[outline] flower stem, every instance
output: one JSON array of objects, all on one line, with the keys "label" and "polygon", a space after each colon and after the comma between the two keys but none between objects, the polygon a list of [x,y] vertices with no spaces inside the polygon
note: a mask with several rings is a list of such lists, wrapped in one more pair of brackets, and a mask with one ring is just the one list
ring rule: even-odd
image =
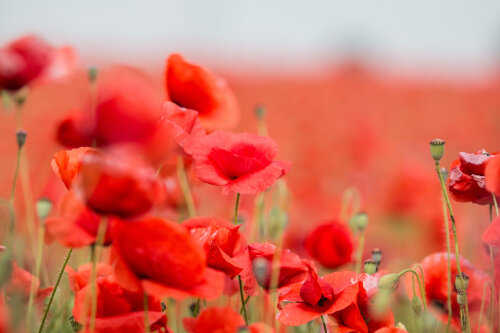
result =
[{"label": "flower stem", "polygon": [[362,259],[364,249],[365,235],[365,231],[363,230],[360,235],[359,238],[357,253],[357,255],[355,267],[355,272],[357,273],[361,273]]},{"label": "flower stem", "polygon": [[420,294],[424,310],[425,310],[426,313],[428,311],[426,298],[426,294],[425,290],[424,281],[421,281],[420,277],[417,272],[413,269],[409,268],[407,268],[398,273],[398,277],[400,277],[405,274],[409,272],[411,272],[417,279],[417,283],[419,284]]},{"label": "flower stem", "polygon": [[324,315],[320,316],[322,322],[324,333],[325,333],[329,332],[327,330],[327,327],[323,316]]},{"label": "flower stem", "polygon": [[54,298],[56,292],[60,283],[60,281],[65,270],[67,264],[71,256],[73,249],[71,248],[68,252],[65,260],[63,266],[62,266],[60,271],[55,285],[50,297],[46,308],[39,328],[38,333],[42,333],[44,325],[49,311]]},{"label": "flower stem", "polygon": [[443,198],[442,202],[445,226],[446,236],[447,263],[447,297],[448,319],[446,328],[446,332],[450,332],[449,331],[451,325],[452,317],[452,304],[451,300],[452,290],[451,269],[451,257],[450,234],[450,228],[449,224],[446,204],[444,198]]},{"label": "flower stem", "polygon": [[[241,277],[242,276],[238,275],[239,289],[240,293],[240,297],[242,305],[244,317],[246,325],[248,325],[248,320],[243,291],[243,286],[242,282]],[[235,206],[234,215],[234,224],[236,225],[238,222],[238,212],[240,197],[240,193],[237,193]]]},{"label": "flower stem", "polygon": [[496,215],[498,218],[499,214],[499,209],[496,198],[496,195],[492,193],[493,203],[493,204],[495,208]]},{"label": "flower stem", "polygon": [[22,147],[18,147],[16,161],[15,170],[12,184],[9,202],[9,211],[10,225],[9,230],[10,234],[10,238],[12,238],[15,230],[15,225],[16,221],[15,214],[14,203],[15,193],[18,175],[19,174],[21,155]]},{"label": "flower stem", "polygon": [[[438,161],[436,161],[435,164],[436,169],[440,182],[443,196],[446,202],[447,207],[451,222],[452,230],[454,238],[455,248],[455,253],[457,268],[457,272],[461,281],[461,286],[465,285],[463,279],[463,277],[460,265],[460,261],[458,241],[456,226],[454,215],[451,204],[448,194],[446,190],[446,186],[444,180]],[[470,332],[469,318],[468,305],[467,294],[468,293],[464,292],[465,304],[464,309],[466,310],[462,313],[466,316],[462,318],[461,323],[466,325],[465,330],[466,332]]]},{"label": "flower stem", "polygon": [[177,172],[181,189],[187,208],[189,217],[193,217],[196,216],[196,212],[195,208],[194,201],[189,185],[182,156],[179,156],[177,162]]},{"label": "flower stem", "polygon": [[91,309],[90,328],[90,332],[94,332],[95,328],[95,323],[97,312],[97,262],[100,256],[99,248],[103,245],[105,238],[107,229],[108,221],[107,217],[103,216],[99,224],[98,231],[95,244],[94,243],[91,247],[92,268],[91,273]]},{"label": "flower stem", "polygon": [[31,324],[33,307],[36,290],[36,281],[39,281],[40,273],[40,268],[43,255],[44,240],[45,230],[44,225],[42,220],[39,225],[38,240],[38,249],[37,253],[35,266],[34,277],[32,280],[28,305],[27,316],[27,327],[29,331],[31,328]]},{"label": "flower stem", "polygon": [[240,193],[237,193],[235,206],[234,215],[234,219],[233,221],[235,225],[238,223],[238,212],[240,197]]},{"label": "flower stem", "polygon": [[147,293],[145,292],[147,291],[143,291],[143,302],[144,320],[145,332],[148,333],[152,332],[151,331],[150,329],[149,310],[149,306],[148,302],[149,302]]},{"label": "flower stem", "polygon": [[490,286],[491,292],[493,295],[494,289],[491,284],[491,282],[485,282],[483,288],[483,292],[482,297],[480,310],[478,324],[478,333],[480,333],[483,314],[485,302],[486,294],[487,287]]}]

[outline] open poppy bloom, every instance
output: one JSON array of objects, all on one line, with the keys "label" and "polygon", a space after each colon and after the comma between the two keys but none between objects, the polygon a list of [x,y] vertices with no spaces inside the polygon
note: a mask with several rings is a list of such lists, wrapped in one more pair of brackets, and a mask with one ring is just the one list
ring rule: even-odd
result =
[{"label": "open poppy bloom", "polygon": [[[97,276],[96,280],[97,290],[97,310],[95,322],[95,333],[132,333],[144,331],[144,294],[140,291],[131,291],[124,289],[117,284],[112,274],[112,268],[108,265],[100,262],[97,266]],[[80,267],[75,271],[69,267],[66,269],[70,283],[70,287],[75,294],[75,302],[73,310],[73,315],[76,321],[80,323],[90,323],[90,318],[91,306],[89,305],[91,297],[91,287],[90,282],[91,268],[91,264],[87,264]],[[172,332],[167,327],[167,316],[163,313],[160,300],[152,295],[148,295],[148,315],[150,323],[150,331],[157,332],[164,327],[168,332]]]},{"label": "open poppy bloom", "polygon": [[165,83],[168,96],[171,101],[178,105],[187,109],[191,109],[199,112],[200,120],[204,128],[210,131],[221,129],[229,129],[235,125],[239,119],[240,113],[239,107],[236,98],[224,79],[215,76],[203,67],[186,62],[180,54],[173,54],[168,57],[165,73]]},{"label": "open poppy bloom", "polygon": [[[425,288],[427,300],[438,319],[445,323],[448,321],[447,296],[447,252],[438,252],[425,257],[420,263],[424,271],[425,283]],[[473,327],[481,306],[483,286],[490,279],[486,274],[475,267],[468,261],[460,256],[460,261],[461,271],[470,277],[467,292],[468,305]],[[451,261],[452,293],[451,297],[452,315],[452,324],[457,330],[460,329],[460,307],[457,301],[457,292],[454,286],[455,277],[457,273],[455,254],[450,254]],[[412,275],[405,275],[405,286],[410,299],[414,296],[413,292],[411,276]],[[486,295],[486,309],[489,302],[490,296]],[[420,293],[417,289],[416,293],[420,298]]]},{"label": "open poppy bloom", "polygon": [[291,165],[289,161],[272,161],[278,152],[278,145],[270,138],[247,133],[235,133],[218,131],[210,134],[196,144],[193,154],[195,162],[195,168],[198,178],[207,183],[223,187],[223,194],[227,194],[231,191],[244,194],[255,194],[263,191],[270,187],[275,181],[287,173]]},{"label": "open poppy bloom", "polygon": [[250,265],[247,252],[247,244],[245,239],[239,232],[239,226],[233,226],[229,221],[214,218],[202,217],[197,217],[185,221],[181,224],[186,227],[194,238],[198,240],[203,247],[207,258],[207,266],[223,272],[227,275],[232,278],[241,272],[245,264]]},{"label": "open poppy bloom", "polygon": [[[307,277],[308,267],[307,261],[303,260],[297,255],[287,249],[283,250],[270,243],[255,243],[248,246],[248,254],[252,265],[249,267],[246,265],[241,273],[241,277],[244,283],[244,290],[249,295],[255,295],[259,285],[267,290],[271,288],[280,288],[299,281],[303,281]],[[275,255],[279,255],[280,262],[273,262]],[[276,279],[276,286],[271,286],[272,278]]]},{"label": "open poppy bloom", "polygon": [[319,225],[309,233],[306,239],[305,246],[309,255],[320,263],[325,267],[330,268],[336,268],[348,263],[351,262],[353,248],[352,239],[348,228],[342,224],[336,221],[331,221],[331,222]]},{"label": "open poppy bloom", "polygon": [[39,279],[35,277],[29,272],[19,267],[16,262],[12,262],[12,272],[8,283],[5,289],[5,293],[10,297],[15,296],[20,296],[23,300],[27,302],[29,298],[33,282],[34,284],[35,295],[35,299],[38,305],[42,306],[45,298],[50,295],[54,287],[50,287],[42,289],[39,288],[40,284]]},{"label": "open poppy bloom", "polygon": [[62,150],[56,153],[53,158],[51,162],[51,166],[54,172],[63,182],[67,189],[70,189],[80,170],[83,157],[85,154],[90,153],[99,154],[99,151],[97,149],[89,147],[82,147],[69,150]]},{"label": "open poppy bloom", "polygon": [[[69,191],[63,196],[58,205],[57,214],[46,218],[45,223],[46,233],[45,240],[49,243],[55,240],[59,243],[67,247],[75,248],[82,247],[96,243],[99,226],[103,218],[88,208],[75,193],[74,191]],[[109,244],[111,240],[111,233],[115,218],[109,218],[108,221],[106,234],[104,240],[105,245]]]},{"label": "open poppy bloom", "polygon": [[460,202],[472,202],[478,204],[492,204],[493,202],[491,193],[486,189],[485,182],[485,169],[487,164],[495,155],[491,155],[483,151],[478,151],[477,153],[472,154],[461,152],[458,159],[453,162],[450,168],[448,187],[452,198]]},{"label": "open poppy bloom", "polygon": [[496,155],[490,159],[485,169],[486,186],[487,190],[497,195],[497,199],[500,194],[500,156]]},{"label": "open poppy bloom", "polygon": [[196,239],[192,237],[186,228],[168,220],[157,218],[144,218],[144,219],[130,223],[120,221],[116,223],[113,231],[112,254],[117,281],[129,290],[135,290],[144,289],[148,294],[160,297],[167,296],[180,299],[190,296],[196,296],[208,299],[215,299],[222,293],[224,285],[224,274],[207,267],[206,260],[206,255]]},{"label": "open poppy bloom", "polygon": [[114,215],[124,218],[134,218],[147,212],[158,202],[164,199],[164,185],[156,176],[154,170],[146,164],[132,152],[127,150],[116,150],[101,154],[85,154],[82,159],[76,191],[81,194],[86,205],[99,214],[108,215]]}]

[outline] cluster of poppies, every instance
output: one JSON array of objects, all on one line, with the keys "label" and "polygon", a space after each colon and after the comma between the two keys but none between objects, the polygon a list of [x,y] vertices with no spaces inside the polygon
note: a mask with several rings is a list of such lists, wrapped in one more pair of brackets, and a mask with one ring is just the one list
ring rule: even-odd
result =
[{"label": "cluster of poppies", "polygon": [[[264,117],[258,112],[259,134],[230,132],[240,120],[241,112],[237,99],[226,81],[201,66],[189,62],[176,53],[166,59],[164,75],[164,93],[159,93],[145,74],[131,67],[118,66],[103,70],[92,68],[87,72],[88,88],[80,105],[67,111],[58,122],[54,136],[63,149],[54,154],[50,164],[56,181],[50,180],[45,188],[45,198],[36,202],[37,224],[30,228],[28,214],[21,214],[16,204],[16,170],[3,231],[0,252],[0,332],[60,332],[70,327],[81,332],[207,332],[290,332],[293,325],[321,332],[402,333],[411,325],[393,314],[390,300],[401,298],[409,299],[415,329],[424,332],[440,321],[450,330],[496,330],[499,304],[496,300],[500,284],[498,249],[500,245],[500,217],[494,218],[482,237],[492,261],[489,275],[456,253],[442,252],[431,254],[413,267],[395,274],[381,268],[382,252],[375,248],[370,259],[365,258],[364,247],[368,217],[355,203],[355,191],[348,195],[339,219],[327,221],[310,230],[305,238],[303,254],[284,248],[282,240],[287,225],[288,191],[284,177],[293,163],[277,159],[279,146],[266,134]],[[13,98],[17,121],[18,167],[27,161],[22,151],[29,142],[29,134],[23,131],[22,105],[31,97],[27,88],[70,75],[77,67],[74,52],[71,48],[56,49],[35,35],[19,39],[0,49],[0,88],[4,99]],[[481,151],[475,154],[461,153],[449,170],[448,192],[455,201],[490,205],[492,213],[500,197],[500,156]],[[191,189],[203,183],[218,187],[233,214],[200,216],[196,213],[218,204],[214,195],[193,195]],[[45,258],[43,249],[50,246],[68,249],[60,272],[45,272],[58,277],[53,284],[42,274]],[[68,314],[52,303],[62,291],[61,279],[67,282],[72,293],[67,302],[71,310]],[[17,244],[28,233],[34,255],[20,253]],[[240,211],[240,201],[254,199],[254,211]],[[259,218],[271,200],[270,219]],[[400,280],[405,284],[405,296],[397,293]],[[456,227],[451,206],[448,213]],[[50,286],[41,289],[42,279]]]}]

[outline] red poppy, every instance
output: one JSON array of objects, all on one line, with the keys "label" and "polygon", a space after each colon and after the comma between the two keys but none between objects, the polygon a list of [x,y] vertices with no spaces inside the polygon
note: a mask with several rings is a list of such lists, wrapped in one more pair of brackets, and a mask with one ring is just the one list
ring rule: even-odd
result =
[{"label": "red poppy", "polygon": [[233,93],[228,86],[224,79],[215,76],[203,67],[186,62],[183,57],[177,54],[173,54],[168,57],[165,73],[165,83],[168,96],[171,101],[178,105],[187,109],[191,109],[199,112],[199,117],[203,127],[210,131],[218,129],[229,129],[237,124],[240,114],[239,106]]},{"label": "red poppy", "polygon": [[44,70],[49,64],[51,60],[53,52],[53,48],[40,37],[33,35],[29,35],[20,38],[12,42],[0,50],[0,89],[13,90],[17,90],[28,84],[42,74]]},{"label": "red poppy", "polygon": [[164,199],[164,188],[162,182],[155,176],[155,171],[132,152],[127,150],[117,150],[102,154],[85,154],[81,163],[77,190],[82,196],[88,207],[100,214],[107,214],[116,215],[122,218],[132,218],[148,212],[154,205]]},{"label": "red poppy", "polygon": [[491,193],[485,188],[485,168],[489,161],[493,158],[494,154],[490,155],[483,151],[478,151],[476,154],[472,154],[461,152],[458,159],[453,162],[450,168],[448,187],[452,198],[460,202],[471,202],[484,205],[485,204],[493,204]]},{"label": "red poppy", "polygon": [[43,305],[43,302],[46,297],[49,296],[53,289],[53,287],[50,287],[42,289],[39,288],[40,284],[39,279],[35,277],[29,272],[21,268],[19,268],[16,262],[12,262],[12,272],[8,283],[5,289],[5,293],[10,297],[15,296],[20,296],[24,301],[28,301],[33,283],[34,283],[35,299],[38,305]]},{"label": "red poppy", "polygon": [[116,223],[113,233],[112,254],[118,281],[126,288],[132,290],[143,288],[150,294],[160,297],[167,296],[182,299],[191,295],[209,299],[215,299],[222,293],[224,285],[224,274],[207,267],[205,253],[197,241],[191,236],[186,228],[168,220],[157,218],[147,218],[132,223],[120,222]]},{"label": "red poppy", "polygon": [[[489,161],[485,169],[486,187],[490,192],[495,193],[498,197],[500,194],[500,156],[493,156]],[[497,202],[500,202],[498,199]]]},{"label": "red poppy", "polygon": [[351,272],[335,272],[322,278],[318,277],[317,274],[312,267],[308,266],[308,278],[303,282],[295,283],[279,290],[279,302],[286,301],[291,303],[286,304],[277,315],[277,319],[282,323],[289,326],[299,326],[315,319],[319,318],[323,315],[328,315],[343,310],[355,302],[359,286],[358,284],[350,285],[349,280],[356,275]]},{"label": "red poppy", "polygon": [[54,172],[63,182],[68,189],[71,188],[72,183],[76,178],[79,172],[81,167],[81,163],[83,156],[87,153],[95,153],[99,152],[96,149],[88,147],[81,147],[76,149],[68,150],[62,150],[56,153],[53,158],[51,162],[51,166]]},{"label": "red poppy", "polygon": [[268,188],[278,179],[287,173],[291,165],[289,161],[272,161],[278,152],[278,145],[270,138],[247,133],[235,133],[218,131],[210,134],[198,142],[193,152],[196,174],[201,180],[212,185],[223,186],[223,193],[227,195],[230,191],[246,194],[255,194],[263,191]]},{"label": "red poppy", "polygon": [[[97,267],[97,276],[96,281],[97,291],[97,310],[95,322],[95,333],[132,333],[144,331],[144,294],[140,291],[130,291],[123,288],[117,284],[113,276],[111,275],[112,269],[109,265],[100,262]],[[92,290],[90,283],[91,264],[87,264],[80,267],[75,271],[69,267],[66,270],[68,274],[71,288],[75,293],[75,302],[73,310],[73,315],[76,321],[80,323],[90,323],[90,310],[89,301]],[[166,315],[163,313],[160,300],[148,294],[148,315],[151,327],[151,331],[158,332],[164,327],[169,332],[171,331],[166,327],[167,323]]]},{"label": "red poppy", "polygon": [[336,221],[332,221],[318,226],[310,232],[306,239],[305,246],[310,256],[315,259],[324,266],[328,268],[336,268],[348,263],[352,261],[351,260],[353,249],[352,239],[348,228],[342,224]]},{"label": "red poppy", "polygon": [[[424,258],[421,263],[424,273],[425,289],[427,301],[429,303],[439,319],[446,323],[448,310],[447,307],[447,252],[438,252],[430,255]],[[480,309],[484,284],[489,281],[489,277],[483,272],[478,269],[465,259],[460,256],[460,264],[462,272],[469,276],[469,283],[467,291],[468,305],[469,311],[472,319]],[[460,327],[460,308],[457,302],[457,292],[454,286],[455,277],[457,273],[456,260],[455,255],[451,254],[450,257],[451,261],[452,291],[451,299],[452,303],[452,323],[458,330]],[[406,290],[410,298],[414,297],[411,276],[407,275],[405,279]],[[486,296],[487,304],[490,297]],[[417,289],[417,296],[421,295]]]},{"label": "red poppy", "polygon": [[[45,222],[46,234],[46,242],[50,243],[54,240],[67,247],[75,248],[87,246],[95,243],[98,232],[99,225],[103,218],[88,208],[75,193],[74,191],[68,191],[59,202],[57,215],[46,218]],[[114,218],[109,218],[105,237],[104,244],[109,244],[111,240],[111,234]]]},{"label": "red poppy", "polygon": [[[303,281],[307,276],[308,268],[308,263],[292,252],[287,249],[283,250],[270,243],[256,243],[248,246],[249,257],[252,265],[245,266],[241,273],[241,277],[244,283],[244,289],[247,294],[251,295],[255,295],[257,291],[257,284],[268,290],[271,288],[271,278],[277,278],[277,289],[299,281]],[[279,263],[273,261],[276,254],[280,259]],[[273,276],[279,272],[278,277]]]},{"label": "red poppy", "polygon": [[223,272],[232,278],[241,272],[245,264],[249,265],[247,250],[247,244],[244,238],[239,232],[239,226],[233,226],[229,221],[214,218],[204,217],[196,217],[188,220],[182,223],[189,231],[194,238],[198,240],[203,247],[207,258],[207,266]]},{"label": "red poppy", "polygon": [[500,217],[496,217],[492,222],[487,228],[484,232],[482,236],[482,242],[497,249],[500,248]]},{"label": "red poppy", "polygon": [[199,316],[195,318],[184,318],[183,321],[184,327],[188,333],[232,333],[237,332],[239,328],[245,328],[245,322],[241,315],[229,307],[210,307],[201,312]]}]

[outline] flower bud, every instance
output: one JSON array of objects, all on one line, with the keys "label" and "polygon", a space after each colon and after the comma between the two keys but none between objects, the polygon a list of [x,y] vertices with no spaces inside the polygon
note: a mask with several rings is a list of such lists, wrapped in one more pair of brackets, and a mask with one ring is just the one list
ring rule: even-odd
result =
[{"label": "flower bud", "polygon": [[254,112],[255,112],[256,117],[259,119],[264,118],[266,114],[266,108],[260,105],[256,107]]},{"label": "flower bud", "polygon": [[383,276],[379,279],[378,286],[379,289],[383,289],[387,290],[394,289],[397,287],[399,280],[399,276],[400,275],[392,273],[394,274],[388,274]]},{"label": "flower bud", "polygon": [[461,290],[457,292],[457,303],[461,306],[465,305],[466,301],[466,292],[465,292]]},{"label": "flower bud", "polygon": [[90,82],[93,83],[94,83],[96,79],[98,74],[98,70],[97,67],[90,67],[88,70],[88,77]]},{"label": "flower bud", "polygon": [[268,280],[271,273],[271,266],[269,262],[264,258],[255,258],[252,262],[252,267],[257,281],[261,286],[265,285]]},{"label": "flower bud", "polygon": [[410,301],[411,307],[415,314],[418,316],[421,314],[422,310],[422,306],[420,298],[415,295]]},{"label": "flower bud", "polygon": [[444,151],[445,141],[440,139],[435,139],[430,142],[430,149],[432,158],[437,162],[439,162],[444,154]]},{"label": "flower bud", "polygon": [[44,220],[49,214],[52,208],[52,203],[49,199],[45,198],[42,198],[36,202],[36,211],[37,215],[40,220]]},{"label": "flower bud", "polygon": [[352,216],[349,222],[351,229],[360,232],[364,231],[366,229],[368,222],[368,217],[366,213],[362,212],[361,212]]},{"label": "flower bud", "polygon": [[[457,291],[466,291],[468,287],[469,283],[469,276],[462,272],[462,279],[458,273],[457,275],[456,273],[455,286],[455,287]],[[462,281],[463,279],[463,284],[462,286]]]},{"label": "flower bud", "polygon": [[445,167],[441,167],[441,173],[444,181],[446,182],[448,178],[449,174],[448,168],[447,170]]},{"label": "flower bud", "polygon": [[379,248],[375,248],[372,252],[372,258],[373,260],[377,266],[377,269],[379,265],[380,265],[382,257],[382,252]]},{"label": "flower bud", "polygon": [[21,149],[24,145],[26,141],[27,133],[25,130],[18,130],[16,133],[16,137],[18,148]]},{"label": "flower bud", "polygon": [[377,266],[373,259],[368,259],[364,261],[364,272],[370,275],[375,274],[377,270]]}]

